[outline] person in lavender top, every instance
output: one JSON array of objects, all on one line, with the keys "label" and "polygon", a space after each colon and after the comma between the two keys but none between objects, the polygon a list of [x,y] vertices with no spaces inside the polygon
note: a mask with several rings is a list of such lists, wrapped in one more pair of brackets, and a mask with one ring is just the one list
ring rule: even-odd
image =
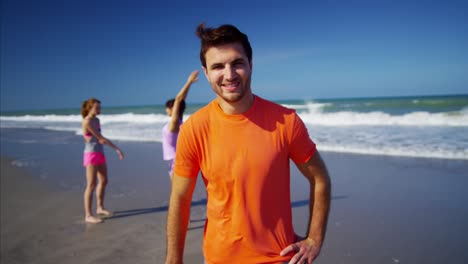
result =
[{"label": "person in lavender top", "polygon": [[169,174],[172,179],[173,166],[176,153],[176,144],[180,126],[183,121],[183,114],[185,110],[185,98],[187,97],[189,90],[191,86],[194,82],[198,81],[198,71],[193,71],[189,76],[187,81],[175,98],[171,99],[166,102],[166,112],[170,119],[168,123],[163,127],[162,134],[162,139],[163,159],[168,162]]}]

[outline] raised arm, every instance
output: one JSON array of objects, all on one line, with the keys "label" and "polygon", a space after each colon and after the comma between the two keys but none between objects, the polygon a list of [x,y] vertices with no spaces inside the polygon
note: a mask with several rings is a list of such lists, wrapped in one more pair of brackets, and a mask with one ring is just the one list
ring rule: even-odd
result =
[{"label": "raised arm", "polygon": [[183,117],[179,116],[179,112],[180,106],[182,101],[185,100],[188,94],[189,90],[191,86],[194,82],[198,81],[198,71],[193,71],[189,76],[187,81],[185,84],[176,96],[172,110],[171,121],[170,119],[169,127],[168,127],[171,132],[178,132],[179,128],[179,120]]},{"label": "raised arm", "polygon": [[310,184],[310,211],[308,233],[306,238],[286,247],[280,254],[282,255],[286,255],[292,252],[296,253],[291,260],[290,263],[306,263],[310,264],[318,255],[322,246],[325,235],[330,205],[330,201],[331,185],[329,176],[325,165],[318,151],[306,163],[296,165],[301,172],[308,180]]},{"label": "raised arm", "polygon": [[169,205],[167,223],[167,247],[166,264],[179,264],[183,263],[183,256],[185,245],[185,240],[189,219],[192,196],[196,183],[196,179],[183,177],[174,174],[172,178],[172,187]]}]

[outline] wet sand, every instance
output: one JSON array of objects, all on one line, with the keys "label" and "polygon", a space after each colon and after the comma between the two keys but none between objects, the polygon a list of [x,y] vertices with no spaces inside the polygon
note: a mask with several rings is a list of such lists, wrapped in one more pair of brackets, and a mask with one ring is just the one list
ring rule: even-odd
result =
[{"label": "wet sand", "polygon": [[[160,143],[150,143],[114,142],[124,150],[127,159],[120,162],[114,152],[107,149],[110,182],[106,196],[106,207],[114,211],[115,215],[101,224],[93,225],[84,223],[82,199],[84,184],[84,170],[81,166],[82,141],[75,136],[58,133],[53,137],[62,136],[62,143],[49,144],[39,140],[35,143],[21,144],[2,134],[1,171],[1,263],[164,263],[167,202],[169,195],[169,182],[166,165],[161,159]],[[322,153],[332,177],[332,204],[326,240],[320,256],[315,263],[467,263],[468,225],[468,193],[465,189],[468,184],[468,161],[425,159],[326,153]],[[185,254],[185,263],[204,263],[201,248],[205,213],[205,195],[202,182],[198,181],[194,196]],[[305,233],[308,214],[308,189],[306,180],[293,167],[291,187],[294,224],[298,234]]]}]

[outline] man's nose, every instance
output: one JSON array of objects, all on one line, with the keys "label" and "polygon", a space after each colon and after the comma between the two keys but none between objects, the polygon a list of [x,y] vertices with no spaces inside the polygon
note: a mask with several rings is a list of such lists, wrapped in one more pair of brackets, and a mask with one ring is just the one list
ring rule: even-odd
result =
[{"label": "man's nose", "polygon": [[231,66],[229,65],[225,67],[224,72],[224,76],[226,80],[231,80],[235,78],[236,74],[235,69]]}]

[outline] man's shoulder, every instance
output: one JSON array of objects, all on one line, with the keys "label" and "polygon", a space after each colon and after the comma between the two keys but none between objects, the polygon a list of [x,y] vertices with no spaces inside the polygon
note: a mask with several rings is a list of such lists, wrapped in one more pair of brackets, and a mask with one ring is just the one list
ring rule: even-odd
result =
[{"label": "man's shoulder", "polygon": [[295,109],[292,109],[275,102],[265,99],[257,95],[256,95],[258,102],[259,100],[259,105],[265,110],[272,113],[283,114],[281,115],[288,114],[293,114],[296,112]]},{"label": "man's shoulder", "polygon": [[210,117],[210,114],[213,110],[213,100],[206,105],[196,111],[190,115],[188,119],[181,125],[181,129],[183,127],[198,127],[202,125],[203,124],[207,123]]},{"label": "man's shoulder", "polygon": [[193,113],[190,116],[188,120],[197,120],[197,121],[205,119],[209,116],[210,112],[213,111],[213,101],[210,102]]}]

